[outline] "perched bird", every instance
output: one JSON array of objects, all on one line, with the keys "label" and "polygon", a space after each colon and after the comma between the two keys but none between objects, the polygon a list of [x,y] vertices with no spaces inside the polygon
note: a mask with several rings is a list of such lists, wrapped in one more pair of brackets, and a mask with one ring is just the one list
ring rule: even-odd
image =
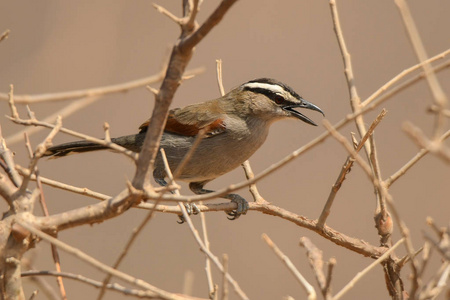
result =
[{"label": "perched bird", "polygon": [[[325,114],[319,107],[305,100],[287,85],[276,80],[267,78],[262,78],[249,81],[239,86],[220,98],[204,102],[170,110],[160,145],[165,151],[171,171],[175,171],[193,144],[200,131],[204,132],[204,137],[176,179],[188,182],[191,190],[196,194],[203,194],[213,192],[203,188],[206,183],[238,167],[254,153],[265,141],[271,124],[279,119],[296,118],[311,125],[317,126],[314,122],[296,109],[309,109]],[[86,141],[75,141],[51,147],[46,151],[45,156],[61,157],[69,154],[108,149],[107,147]],[[149,119],[139,127],[139,133],[110,139],[112,142],[135,152],[140,152],[149,122]],[[232,221],[248,211],[248,204],[246,200],[237,194],[228,194],[223,197],[237,204],[237,209],[227,213]],[[163,186],[167,184],[165,180],[166,173],[160,152],[155,161],[153,175],[156,182]]]}]

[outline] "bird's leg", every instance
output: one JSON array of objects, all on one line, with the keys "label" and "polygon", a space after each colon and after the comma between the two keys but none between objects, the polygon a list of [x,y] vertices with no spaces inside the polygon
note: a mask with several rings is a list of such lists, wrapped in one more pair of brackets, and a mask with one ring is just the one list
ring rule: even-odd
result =
[{"label": "bird's leg", "polygon": [[[229,211],[225,213],[229,216],[228,218],[229,220],[233,220],[237,219],[240,215],[244,214],[244,216],[247,212],[249,207],[248,203],[244,198],[237,194],[227,194],[221,197],[227,199],[228,199],[232,202],[237,204],[237,209],[235,210]],[[214,191],[202,188],[204,187],[204,185],[209,181],[205,181],[201,182],[190,182],[189,187],[195,194],[205,194],[209,193],[214,192]]]},{"label": "bird's leg", "polygon": [[[198,207],[193,203],[192,204],[186,203],[184,205],[188,214],[190,215],[192,214],[197,215],[200,211]],[[155,177],[154,179],[156,183],[157,183],[161,186],[167,186],[167,183],[164,178],[157,178]],[[177,222],[182,225],[185,221],[185,219],[183,215],[182,214],[177,216],[181,219]],[[173,191],[170,192],[173,193]]]}]

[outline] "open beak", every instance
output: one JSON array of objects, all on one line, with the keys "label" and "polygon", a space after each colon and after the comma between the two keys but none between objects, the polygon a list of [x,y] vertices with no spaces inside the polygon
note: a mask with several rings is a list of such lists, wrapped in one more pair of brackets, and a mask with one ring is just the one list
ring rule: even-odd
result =
[{"label": "open beak", "polygon": [[317,124],[307,117],[301,113],[294,109],[295,108],[303,108],[313,110],[319,112],[324,116],[324,112],[317,106],[301,98],[300,100],[301,102],[297,104],[295,104],[287,105],[281,108],[286,111],[287,111],[293,116],[311,125],[316,126],[317,126]]}]

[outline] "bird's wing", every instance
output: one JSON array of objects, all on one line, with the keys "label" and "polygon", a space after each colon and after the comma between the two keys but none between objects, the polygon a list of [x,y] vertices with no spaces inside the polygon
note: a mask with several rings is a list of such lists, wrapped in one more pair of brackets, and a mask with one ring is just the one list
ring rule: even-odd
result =
[{"label": "bird's wing", "polygon": [[[192,105],[181,109],[179,108],[170,110],[164,131],[167,132],[184,136],[197,136],[201,130],[203,130],[206,138],[218,135],[226,131],[226,128],[223,117],[217,117],[222,115],[219,109],[215,109],[212,107],[206,107],[204,102],[200,107],[194,107],[198,105]],[[139,127],[141,133],[142,132],[146,131],[150,121],[149,119]]]}]

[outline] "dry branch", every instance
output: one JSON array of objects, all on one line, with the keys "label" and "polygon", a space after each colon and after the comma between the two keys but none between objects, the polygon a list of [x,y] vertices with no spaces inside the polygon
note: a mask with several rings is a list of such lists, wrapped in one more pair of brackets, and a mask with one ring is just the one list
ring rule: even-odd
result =
[{"label": "dry branch", "polygon": [[313,287],[304,277],[293,264],[289,257],[285,255],[271,239],[265,234],[263,234],[262,237],[267,244],[274,252],[284,263],[288,269],[294,276],[299,283],[306,292],[308,296],[308,300],[313,300],[317,299],[317,295]]}]

